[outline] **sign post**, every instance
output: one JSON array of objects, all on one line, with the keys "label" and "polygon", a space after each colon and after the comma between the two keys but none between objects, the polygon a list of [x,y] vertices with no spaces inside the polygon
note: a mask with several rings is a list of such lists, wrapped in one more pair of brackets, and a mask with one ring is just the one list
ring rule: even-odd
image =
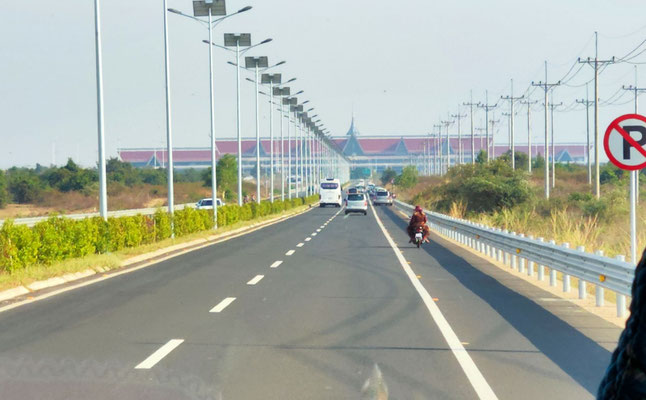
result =
[{"label": "sign post", "polygon": [[646,117],[636,114],[626,114],[612,121],[605,132],[604,141],[604,147],[609,160],[620,169],[630,171],[630,221],[631,243],[631,261],[637,265],[637,242],[636,221],[637,175],[641,169],[646,168]]}]

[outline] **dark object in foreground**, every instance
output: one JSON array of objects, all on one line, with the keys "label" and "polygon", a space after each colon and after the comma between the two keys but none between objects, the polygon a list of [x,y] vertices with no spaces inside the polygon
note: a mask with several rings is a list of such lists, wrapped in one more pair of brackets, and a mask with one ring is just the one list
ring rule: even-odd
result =
[{"label": "dark object in foreground", "polygon": [[597,396],[597,400],[629,400],[646,399],[646,251],[635,270],[635,279],[632,286],[632,300],[630,308],[631,314],[626,323],[626,328],[622,333],[617,347],[613,353],[610,364],[600,385]]}]

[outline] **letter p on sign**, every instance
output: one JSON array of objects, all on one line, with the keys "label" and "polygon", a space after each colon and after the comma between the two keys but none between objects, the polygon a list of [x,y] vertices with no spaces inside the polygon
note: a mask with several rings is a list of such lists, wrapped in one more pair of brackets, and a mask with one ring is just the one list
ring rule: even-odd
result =
[{"label": "letter p on sign", "polygon": [[604,147],[609,160],[618,167],[625,170],[638,170],[646,167],[646,117],[636,114],[628,114],[615,119],[607,128],[604,139]]}]

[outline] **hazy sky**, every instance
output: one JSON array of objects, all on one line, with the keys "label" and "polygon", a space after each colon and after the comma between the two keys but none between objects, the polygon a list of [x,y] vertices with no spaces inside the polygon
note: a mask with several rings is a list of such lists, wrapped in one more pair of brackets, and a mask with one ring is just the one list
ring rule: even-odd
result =
[{"label": "hazy sky", "polygon": [[[484,101],[484,91],[488,88],[490,103],[509,91],[509,78],[515,79],[515,95],[523,94],[532,80],[544,79],[543,60],[548,60],[549,81],[559,80],[570,69],[577,56],[585,57],[594,55],[593,32],[598,29],[600,57],[623,56],[646,39],[643,0],[440,1],[418,0],[385,1],[381,0],[227,0],[229,13],[250,4],[253,10],[224,22],[215,31],[214,39],[221,44],[223,32],[250,32],[254,43],[270,37],[275,41],[251,51],[249,55],[268,55],[271,62],[288,61],[279,71],[285,79],[298,78],[291,88],[307,92],[299,100],[310,100],[320,117],[335,135],[346,134],[354,108],[359,130],[365,135],[426,133],[449,112],[457,113],[460,102],[468,101],[471,88],[476,101]],[[93,0],[43,0],[15,1],[1,0],[0,7],[0,166],[50,164],[54,155],[58,165],[71,156],[87,166],[96,162],[97,146]],[[162,14],[162,0],[102,0],[106,135],[108,156],[115,156],[117,147],[160,147],[165,145]],[[169,14],[174,139],[176,147],[209,146],[208,75],[207,30],[194,21]],[[235,69],[225,63],[233,58],[229,52],[217,50],[215,56],[217,138],[235,136]],[[585,111],[575,110],[555,114],[557,141],[580,141],[585,139]],[[611,66],[600,76],[600,98],[607,101],[624,84],[634,84],[634,66],[624,63]],[[246,82],[243,86],[243,135],[254,136],[253,86]],[[567,105],[585,96],[585,87],[557,87],[554,99]],[[631,103],[602,107],[600,117],[602,131],[613,117],[633,110]],[[520,108],[517,120],[518,142],[526,142],[526,108]],[[585,66],[568,84],[579,85],[592,77],[592,68]],[[533,136],[542,137],[542,112],[539,107],[533,114]],[[169,7],[192,13],[191,0],[169,0]],[[263,134],[268,134],[267,105],[261,108]],[[497,138],[506,142],[508,125],[501,123]],[[476,113],[476,125],[484,126],[484,112]],[[646,65],[639,65],[642,81],[646,87]],[[618,99],[619,104],[630,100],[629,93]],[[646,53],[631,60],[646,62]],[[530,95],[542,101],[540,89]]]}]

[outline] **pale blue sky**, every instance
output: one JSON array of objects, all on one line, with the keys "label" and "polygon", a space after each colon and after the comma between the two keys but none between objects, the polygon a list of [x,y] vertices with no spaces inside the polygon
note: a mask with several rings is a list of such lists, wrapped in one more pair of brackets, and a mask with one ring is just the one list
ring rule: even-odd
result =
[{"label": "pale blue sky", "polygon": [[[643,1],[573,0],[512,1],[344,0],[227,0],[229,12],[251,4],[255,9],[221,24],[214,37],[220,43],[224,32],[250,32],[254,42],[270,37],[275,40],[251,53],[270,56],[270,62],[288,61],[280,70],[285,78],[298,77],[292,89],[307,91],[300,99],[308,99],[334,135],[346,134],[353,108],[362,134],[423,134],[469,97],[469,90],[473,88],[475,101],[484,101],[484,90],[489,89],[491,103],[508,91],[510,77],[515,79],[516,95],[523,93],[531,81],[543,79],[542,62],[548,59],[551,80],[557,80],[567,72],[577,56],[593,56],[593,31],[599,30],[600,57],[622,56],[646,39]],[[57,164],[73,156],[86,166],[96,162],[96,119],[93,20],[93,1],[56,1],[0,1],[0,166],[50,164],[54,142]],[[161,0],[102,0],[103,19],[106,138],[109,157],[115,155],[117,147],[165,146]],[[176,146],[208,146],[209,123],[207,47],[201,42],[207,31],[193,21],[170,14],[173,100],[173,127]],[[235,133],[235,77],[229,53],[218,51],[215,56],[217,137],[232,137]],[[585,138],[585,111],[556,114],[556,133],[559,141],[579,141]],[[609,67],[601,76],[601,99],[608,99],[623,84],[634,84],[633,65],[622,64]],[[243,135],[254,136],[253,86],[243,84]],[[585,88],[560,87],[555,91],[555,100],[567,104],[585,95]],[[632,103],[602,108],[600,122],[603,129],[613,117],[632,110]],[[525,113],[522,108],[517,119],[518,142],[526,142]],[[191,0],[169,0],[169,6],[191,13]],[[586,66],[569,84],[578,84],[592,77],[592,69]],[[542,114],[534,112],[533,134],[542,137]],[[263,133],[268,133],[267,108],[263,105]],[[499,139],[506,142],[507,124],[500,124]],[[640,74],[646,87],[646,66],[640,65]],[[485,122],[482,111],[475,116],[479,127]],[[646,53],[633,61],[646,61]],[[538,90],[531,98],[542,99]],[[630,100],[627,93],[619,102]]]}]

